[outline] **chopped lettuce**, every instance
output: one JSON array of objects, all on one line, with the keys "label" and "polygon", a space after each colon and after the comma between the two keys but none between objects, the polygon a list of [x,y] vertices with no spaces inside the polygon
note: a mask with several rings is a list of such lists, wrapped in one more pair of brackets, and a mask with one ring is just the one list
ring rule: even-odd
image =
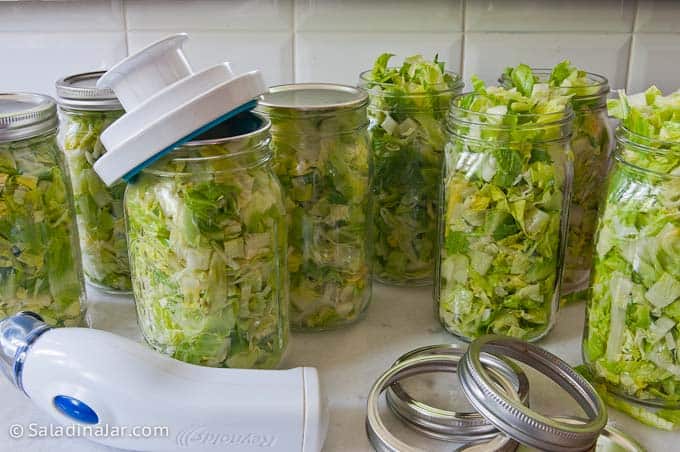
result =
[{"label": "chopped lettuce", "polygon": [[680,351],[678,347],[680,316],[680,136],[674,136],[672,130],[680,119],[680,91],[665,97],[653,86],[645,93],[629,96],[621,91],[618,99],[609,102],[609,112],[622,122],[617,134],[618,145],[615,162],[610,175],[598,227],[591,300],[588,305],[587,326],[583,344],[584,357],[594,375],[616,392],[644,401],[652,401],[670,405],[680,405]]},{"label": "chopped lettuce", "polygon": [[73,203],[68,187],[69,182],[64,163],[53,133],[33,138],[0,143],[0,318],[25,310],[37,312],[52,326],[76,326],[82,322],[85,298]]},{"label": "chopped lettuce", "polygon": [[371,296],[369,217],[369,145],[366,130],[366,107],[323,114],[261,106],[260,108],[272,121],[272,148],[274,155],[274,169],[284,189],[288,218],[288,262],[290,278],[291,324],[293,328],[305,330],[321,330],[336,327],[357,320],[366,308]]},{"label": "chopped lettuce", "polygon": [[[514,86],[526,95],[530,95],[534,85],[542,83],[564,95],[571,95],[574,117],[571,147],[574,157],[574,189],[571,199],[569,228],[563,282],[563,292],[567,293],[580,291],[586,288],[591,268],[595,233],[601,189],[608,167],[611,144],[611,131],[608,124],[605,100],[609,90],[606,79],[579,69],[566,60],[556,65],[551,71],[532,70],[529,66],[522,64],[514,68],[508,67],[500,79],[506,87]],[[582,296],[572,296],[568,299],[580,299]]]},{"label": "chopped lettuce", "polygon": [[436,243],[436,222],[443,150],[445,143],[445,120],[451,98],[463,88],[458,76],[444,70],[445,66],[436,56],[431,62],[418,55],[406,58],[400,67],[391,67],[387,65],[393,55],[387,53],[378,57],[372,70],[362,74],[361,84],[368,91],[370,100],[368,112],[374,170],[372,188],[374,232],[374,272],[379,281],[396,284],[430,284],[432,276]]},{"label": "chopped lettuce", "polygon": [[99,139],[103,130],[123,113],[122,111],[86,111],[62,110],[62,117],[59,140],[65,155],[72,183],[85,277],[92,284],[106,290],[125,292],[131,290],[130,272],[128,260],[123,207],[124,183],[120,182],[108,189],[93,169],[93,165],[105,151]]},{"label": "chopped lettuce", "polygon": [[285,213],[280,186],[267,162],[269,152],[266,137],[260,132],[249,138],[234,138],[222,144],[192,145],[180,148],[152,165],[127,187],[125,203],[132,279],[140,327],[147,342],[158,350],[186,362],[215,367],[272,368],[278,365],[287,342],[288,330],[288,291],[286,269],[286,236]]},{"label": "chopped lettuce", "polygon": [[473,76],[476,92],[457,98],[451,111],[449,143],[445,147],[444,177],[440,241],[435,292],[440,321],[447,330],[467,340],[489,333],[508,335],[531,340],[543,336],[551,326],[559,294],[559,283],[562,266],[571,165],[568,148],[569,98],[537,84],[532,85],[530,97],[514,88],[488,87]]}]

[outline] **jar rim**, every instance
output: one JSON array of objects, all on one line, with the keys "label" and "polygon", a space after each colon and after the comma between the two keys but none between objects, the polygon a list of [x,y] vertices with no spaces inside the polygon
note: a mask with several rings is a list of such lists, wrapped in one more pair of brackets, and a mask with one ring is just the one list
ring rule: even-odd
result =
[{"label": "jar rim", "polygon": [[[389,88],[398,86],[393,83],[377,82],[368,78],[368,74],[372,73],[372,69],[362,71],[359,75],[360,80],[359,87],[364,90],[370,95],[377,95],[385,97],[396,97],[397,95],[383,92],[382,88]],[[454,82],[453,86],[441,89],[434,90],[433,92],[411,93],[399,94],[400,97],[413,98],[427,97],[434,95],[441,95],[453,93],[459,93],[465,85],[461,76],[461,75],[455,72],[446,70],[444,73],[449,75],[453,78]],[[380,89],[369,88],[366,86],[370,83],[380,88]],[[388,69],[399,69],[395,67],[388,67]]]},{"label": "jar rim", "polygon": [[[236,152],[225,154],[206,156],[180,156],[172,157],[172,154],[179,151],[190,151],[199,147],[214,145],[223,145],[243,140],[247,140],[261,135],[267,146],[269,142],[271,124],[270,120],[262,114],[251,111],[247,114],[251,115],[259,121],[258,127],[249,132],[241,134],[222,137],[203,139],[197,139],[186,143],[173,150],[166,158],[168,162],[175,162],[188,164],[197,163],[207,163],[227,159],[237,159],[261,150],[259,146],[250,147]],[[163,176],[189,175],[197,173],[189,173],[158,169],[154,169],[152,165],[142,170],[142,172]],[[223,123],[205,133],[207,134],[217,131],[227,123]]]},{"label": "jar rim", "polygon": [[[656,140],[636,133],[620,124],[616,131],[615,138],[618,144],[631,149],[635,152],[653,156],[668,156],[676,152],[680,160],[680,142],[673,142],[661,140]],[[614,151],[614,158],[619,162],[634,169],[639,172],[656,175],[660,177],[673,179],[680,178],[680,173],[676,174],[671,172],[664,173],[640,166],[633,163],[624,158],[620,149]],[[643,143],[636,141],[632,139],[643,141]],[[676,146],[677,150],[671,148]],[[658,146],[651,145],[656,143]]]},{"label": "jar rim", "polygon": [[[590,81],[595,82],[592,84],[585,87],[597,87],[599,89],[596,93],[585,95],[573,95],[572,99],[580,101],[594,100],[607,95],[610,91],[609,81],[605,76],[595,73],[584,71],[588,77]],[[552,72],[552,68],[535,67],[537,68],[531,67],[532,75],[545,76],[549,77]],[[569,94],[569,91],[584,87],[555,87],[555,89],[564,90],[565,94]],[[497,81],[502,84],[504,80],[505,74],[502,74]]]}]

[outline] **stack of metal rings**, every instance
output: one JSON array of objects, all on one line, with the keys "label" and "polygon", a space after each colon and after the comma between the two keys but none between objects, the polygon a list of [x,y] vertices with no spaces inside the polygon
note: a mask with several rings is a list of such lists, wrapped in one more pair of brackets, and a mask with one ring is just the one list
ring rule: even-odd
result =
[{"label": "stack of metal rings", "polygon": [[[498,336],[486,336],[471,343],[467,349],[448,344],[418,348],[401,356],[374,384],[368,396],[366,426],[369,441],[378,452],[423,452],[418,448],[407,444],[392,434],[385,426],[379,412],[380,395],[385,391],[387,405],[395,415],[409,427],[431,438],[462,444],[456,451],[477,452],[497,452],[514,451],[523,445],[534,449],[561,452],[574,452],[589,451],[606,444],[615,445],[626,451],[640,452],[645,450],[634,440],[607,424],[606,408],[601,398],[588,382],[558,357],[536,346],[518,339]],[[404,378],[434,372],[456,373],[465,396],[476,411],[468,412],[457,412],[434,407],[413,398],[399,382]],[[586,418],[547,417],[529,408],[529,381],[523,370],[508,358],[527,364],[551,379],[571,395],[584,411]]]}]

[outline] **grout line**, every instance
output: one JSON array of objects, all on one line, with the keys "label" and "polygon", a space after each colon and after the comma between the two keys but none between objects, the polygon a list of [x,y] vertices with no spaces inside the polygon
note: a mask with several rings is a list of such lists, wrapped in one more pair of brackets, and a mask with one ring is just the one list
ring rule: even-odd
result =
[{"label": "grout line", "polygon": [[291,13],[292,15],[291,23],[292,27],[291,52],[291,61],[292,79],[292,83],[297,83],[296,63],[296,44],[297,40],[296,7],[296,0],[291,0],[292,4],[292,9]]},{"label": "grout line", "polygon": [[460,67],[459,71],[460,75],[462,81],[465,82],[464,78],[465,60],[465,49],[467,37],[467,26],[466,22],[467,2],[469,0],[462,0],[462,5],[461,9],[462,13],[462,35],[460,57]]},{"label": "grout line", "polygon": [[629,46],[628,59],[626,67],[625,84],[624,89],[628,90],[630,85],[630,78],[632,69],[633,55],[633,50],[635,42],[636,36],[636,31],[639,9],[639,0],[636,0],[635,5],[635,10],[633,18],[632,30],[630,34],[630,42]]},{"label": "grout line", "polygon": [[123,21],[123,30],[125,34],[125,53],[127,57],[130,53],[130,46],[127,22],[127,0],[121,0],[122,5]]}]

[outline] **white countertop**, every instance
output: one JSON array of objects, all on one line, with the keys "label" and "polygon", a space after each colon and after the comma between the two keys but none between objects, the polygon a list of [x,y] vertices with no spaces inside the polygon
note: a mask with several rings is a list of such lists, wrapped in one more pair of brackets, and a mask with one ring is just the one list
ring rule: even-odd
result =
[{"label": "white countertop", "polygon": [[[329,394],[331,414],[329,433],[324,451],[372,451],[365,434],[364,421],[366,396],[374,380],[401,354],[419,346],[457,341],[444,331],[434,318],[430,288],[404,289],[375,285],[373,300],[365,318],[355,326],[333,332],[293,335],[284,367],[314,366],[319,369],[323,383]],[[83,439],[45,438],[10,439],[9,429],[12,424],[28,424],[49,425],[51,420],[32,405],[27,398],[16,390],[4,379],[0,378],[0,452],[85,452],[114,451]],[[134,307],[128,297],[111,297],[89,288],[91,326],[140,340]],[[540,344],[573,365],[580,363],[580,344],[583,321],[583,304],[576,304],[561,311],[556,328]],[[610,409],[610,419],[622,430],[632,435],[652,452],[674,449],[668,445],[680,442],[680,433],[661,432],[644,426]],[[446,401],[459,400],[455,406],[461,408],[455,377],[445,380],[450,374],[440,374],[432,377],[422,376],[408,384],[414,394],[439,401],[441,407],[447,407]],[[530,373],[532,404],[549,414],[572,414],[568,396],[560,390],[554,390],[553,383]],[[439,443],[424,439],[408,430],[391,417],[385,422],[396,430],[397,436],[427,450],[452,450],[451,444]]]}]

